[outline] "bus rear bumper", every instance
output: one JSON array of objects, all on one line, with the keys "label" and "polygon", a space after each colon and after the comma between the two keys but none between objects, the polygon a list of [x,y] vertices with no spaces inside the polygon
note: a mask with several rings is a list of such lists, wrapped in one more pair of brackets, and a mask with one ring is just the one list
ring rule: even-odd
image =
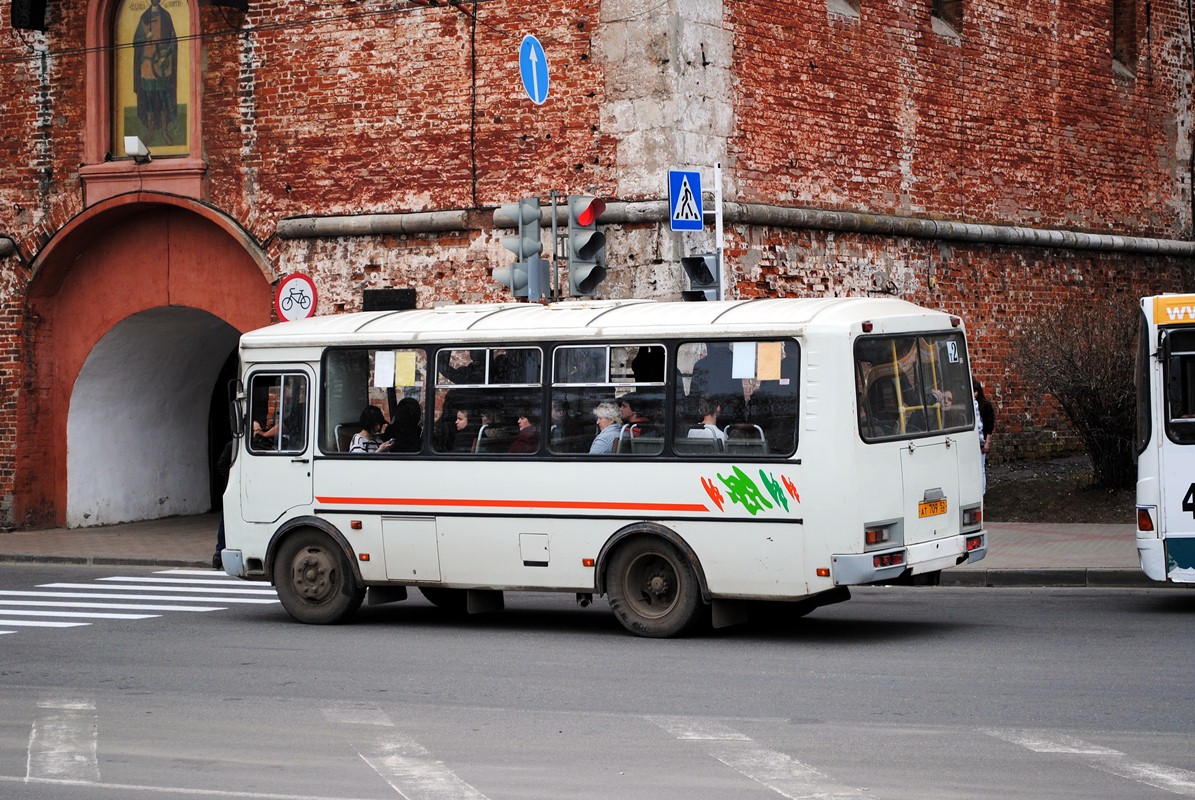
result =
[{"label": "bus rear bumper", "polygon": [[[976,562],[985,557],[987,548],[987,536],[985,532],[975,532],[889,550],[868,552],[860,554],[840,554],[832,556],[832,576],[834,584],[844,586],[888,582],[906,575],[912,576],[946,569],[963,563]],[[894,564],[891,556],[902,553],[904,557]]]},{"label": "bus rear bumper", "polygon": [[1138,536],[1136,543],[1141,569],[1147,577],[1155,581],[1181,583],[1195,583],[1195,537],[1171,537],[1165,540]]}]

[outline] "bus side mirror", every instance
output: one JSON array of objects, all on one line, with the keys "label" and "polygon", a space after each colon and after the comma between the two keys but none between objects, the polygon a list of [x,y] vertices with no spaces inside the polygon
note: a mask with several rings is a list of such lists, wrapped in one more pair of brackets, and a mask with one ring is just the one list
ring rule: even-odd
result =
[{"label": "bus side mirror", "polygon": [[240,438],[245,434],[244,416],[241,410],[240,400],[244,397],[243,388],[238,380],[232,380],[228,386],[230,431],[235,438]]}]

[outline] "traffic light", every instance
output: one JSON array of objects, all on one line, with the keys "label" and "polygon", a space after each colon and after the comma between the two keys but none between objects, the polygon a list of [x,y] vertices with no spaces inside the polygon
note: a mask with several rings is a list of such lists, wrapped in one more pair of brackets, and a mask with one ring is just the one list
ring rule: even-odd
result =
[{"label": "traffic light", "polygon": [[538,263],[544,260],[538,258],[543,246],[540,237],[540,202],[538,198],[522,198],[516,203],[503,204],[495,213],[495,224],[499,224],[499,217],[504,216],[515,220],[517,224],[517,236],[503,237],[502,246],[516,255],[516,261],[508,266],[495,269],[493,275],[495,280],[510,289],[514,297],[528,297],[532,271],[541,269]]},{"label": "traffic light", "polygon": [[681,257],[681,263],[689,279],[690,290],[682,291],[682,298],[686,301],[695,301],[718,300],[720,292],[720,273],[717,254],[713,253],[707,253],[698,255]]},{"label": "traffic light", "polygon": [[596,229],[596,224],[606,207],[605,201],[595,197],[569,195],[568,200],[568,277],[571,296],[592,296],[606,275],[602,257],[605,244],[605,234]]}]

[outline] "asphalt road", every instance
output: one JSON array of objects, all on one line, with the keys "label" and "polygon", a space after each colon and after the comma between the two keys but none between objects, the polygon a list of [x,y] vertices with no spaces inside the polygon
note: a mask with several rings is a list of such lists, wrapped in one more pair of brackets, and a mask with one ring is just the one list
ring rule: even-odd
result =
[{"label": "asphalt road", "polygon": [[[0,682],[0,798],[51,800],[150,798],[405,798],[409,800],[543,798],[676,798],[1195,798],[1195,592],[1154,589],[879,588],[855,591],[855,599],[799,619],[756,624],[684,640],[644,640],[626,634],[603,604],[580,610],[569,595],[509,595],[502,613],[458,620],[429,605],[416,593],[405,603],[364,608],[351,626],[311,627],[293,623],[262,587],[207,573],[142,568],[0,565],[0,631]],[[135,618],[78,618],[79,613],[128,614]]]}]

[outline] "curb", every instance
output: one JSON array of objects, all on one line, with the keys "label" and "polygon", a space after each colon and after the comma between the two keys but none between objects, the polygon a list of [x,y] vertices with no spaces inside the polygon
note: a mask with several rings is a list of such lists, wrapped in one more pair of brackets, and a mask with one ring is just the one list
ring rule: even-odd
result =
[{"label": "curb", "polygon": [[1152,580],[1139,570],[1128,569],[1084,568],[1038,569],[1005,568],[981,570],[943,571],[939,585],[953,587],[981,587],[988,588],[1021,587],[1159,588],[1191,589],[1192,585],[1164,583]]}]

